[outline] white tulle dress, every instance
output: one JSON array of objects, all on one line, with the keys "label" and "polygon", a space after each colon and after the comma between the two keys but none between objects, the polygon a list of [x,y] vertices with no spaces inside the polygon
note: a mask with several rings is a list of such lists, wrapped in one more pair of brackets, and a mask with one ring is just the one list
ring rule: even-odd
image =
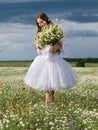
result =
[{"label": "white tulle dress", "polygon": [[24,79],[24,82],[31,87],[35,89],[42,90],[51,90],[49,91],[58,90],[64,90],[72,88],[77,82],[78,78],[77,74],[76,73],[67,61],[63,60],[61,56],[56,53],[51,53],[49,52],[50,46],[48,45],[47,47],[40,51],[39,49],[38,51],[39,55],[37,56],[31,64]]}]

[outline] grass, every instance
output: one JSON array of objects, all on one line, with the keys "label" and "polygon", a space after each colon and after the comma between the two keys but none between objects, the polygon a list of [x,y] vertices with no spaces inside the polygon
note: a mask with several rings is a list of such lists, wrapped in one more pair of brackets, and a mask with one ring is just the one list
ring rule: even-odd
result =
[{"label": "grass", "polygon": [[0,61],[0,67],[28,67],[31,63],[33,61]]},{"label": "grass", "polygon": [[[85,67],[98,67],[98,63],[94,63],[93,61],[93,63],[89,62],[85,62]],[[76,66],[76,62],[69,62],[74,68]]]},{"label": "grass", "polygon": [[[0,67],[29,67],[32,61],[0,61]],[[98,67],[98,63],[92,63],[86,62],[85,65],[85,67]],[[72,61],[69,62],[74,68],[76,64],[76,62],[70,62]]]},{"label": "grass", "polygon": [[28,67],[0,67],[0,129],[5,130],[97,130],[98,128],[98,67],[80,67],[76,68],[74,67],[75,71],[80,75],[80,79],[78,83],[75,87],[72,88],[72,91],[59,91],[55,92],[55,102],[53,105],[46,107],[44,103],[45,98],[45,94],[44,91],[40,91],[31,89],[29,86],[23,84],[23,79],[27,71]]}]

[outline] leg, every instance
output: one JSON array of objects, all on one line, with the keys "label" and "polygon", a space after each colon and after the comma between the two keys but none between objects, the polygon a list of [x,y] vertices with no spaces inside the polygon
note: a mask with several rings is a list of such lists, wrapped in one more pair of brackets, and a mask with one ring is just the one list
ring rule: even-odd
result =
[{"label": "leg", "polygon": [[46,91],[46,95],[45,104],[48,105],[49,105],[54,102],[54,91],[50,91],[48,90]]}]

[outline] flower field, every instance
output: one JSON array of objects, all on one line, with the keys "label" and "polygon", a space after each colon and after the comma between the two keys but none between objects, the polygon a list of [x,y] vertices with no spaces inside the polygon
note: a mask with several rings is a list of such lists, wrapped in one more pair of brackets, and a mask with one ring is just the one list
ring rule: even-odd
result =
[{"label": "flower field", "polygon": [[0,129],[3,130],[98,130],[98,67],[92,67],[76,68],[74,67],[75,71],[79,74],[80,78],[80,79],[76,86],[70,91],[60,91],[55,92],[55,103],[50,106],[45,106],[44,102],[45,98],[45,93],[42,91],[33,90],[33,89],[23,83],[23,79],[27,71],[28,67],[0,67]]}]

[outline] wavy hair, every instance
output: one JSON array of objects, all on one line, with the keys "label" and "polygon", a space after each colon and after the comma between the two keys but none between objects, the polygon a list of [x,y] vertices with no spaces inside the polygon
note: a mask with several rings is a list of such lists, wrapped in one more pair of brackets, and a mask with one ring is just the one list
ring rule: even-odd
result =
[{"label": "wavy hair", "polygon": [[52,23],[52,22],[49,18],[45,13],[40,13],[36,16],[35,21],[38,28],[37,32],[40,32],[41,30],[41,29],[38,23],[37,22],[38,17],[39,18],[45,21],[47,25]]}]

